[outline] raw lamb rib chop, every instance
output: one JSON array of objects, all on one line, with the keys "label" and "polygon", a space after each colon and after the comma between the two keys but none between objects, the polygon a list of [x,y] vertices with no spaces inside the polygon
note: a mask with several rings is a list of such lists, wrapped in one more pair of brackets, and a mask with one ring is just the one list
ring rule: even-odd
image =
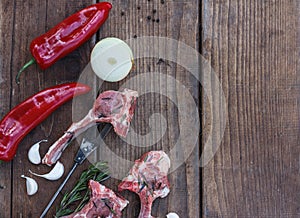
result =
[{"label": "raw lamb rib chop", "polygon": [[97,182],[93,180],[89,180],[89,187],[91,190],[91,197],[89,201],[79,212],[71,214],[67,216],[62,217],[65,218],[100,218],[120,218],[121,216],[121,211],[126,207],[129,202],[126,200],[119,197],[111,190]]},{"label": "raw lamb rib chop", "polygon": [[141,210],[138,218],[153,218],[151,215],[151,209],[153,201],[158,197],[163,198],[167,196],[170,190],[169,187],[169,182],[167,176],[168,171],[170,167],[170,160],[166,153],[162,151],[150,151],[152,152],[145,153],[140,159],[136,160],[134,165],[131,169],[128,176],[120,183],[118,187],[119,191],[127,189],[138,194],[141,201]]},{"label": "raw lamb rib chop", "polygon": [[44,164],[51,165],[55,163],[60,157],[62,153],[67,146],[72,140],[92,126],[100,122],[104,122],[112,124],[116,133],[122,137],[126,137],[134,111],[136,104],[136,100],[139,94],[135,91],[126,89],[122,92],[114,91],[106,91],[100,94],[95,101],[92,109],[88,113],[81,121],[73,123],[69,128],[49,149],[42,161]]}]

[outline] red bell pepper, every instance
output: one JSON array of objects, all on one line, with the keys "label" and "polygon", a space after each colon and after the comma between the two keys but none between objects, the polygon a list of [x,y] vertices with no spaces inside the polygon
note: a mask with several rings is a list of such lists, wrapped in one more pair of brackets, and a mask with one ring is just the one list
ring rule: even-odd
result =
[{"label": "red bell pepper", "polygon": [[40,67],[42,69],[46,69],[58,60],[73,51],[85,42],[94,34],[95,34],[100,27],[106,20],[108,18],[109,12],[112,7],[111,3],[105,2],[100,2],[83,9],[72,15],[67,18],[44,34],[36,38],[31,42],[30,46],[30,50],[33,57],[29,62],[24,65],[18,73],[16,77],[16,82],[19,83],[19,78],[22,72],[29,66],[36,62]]},{"label": "red bell pepper", "polygon": [[66,102],[71,99],[75,96],[79,95],[84,94],[90,91],[90,87],[86,85],[78,83],[67,83],[45,89],[34,95],[30,97],[10,111],[0,122],[0,160],[7,161],[12,160],[16,153],[18,145],[25,136],[34,128],[40,123],[48,117],[53,111]]}]

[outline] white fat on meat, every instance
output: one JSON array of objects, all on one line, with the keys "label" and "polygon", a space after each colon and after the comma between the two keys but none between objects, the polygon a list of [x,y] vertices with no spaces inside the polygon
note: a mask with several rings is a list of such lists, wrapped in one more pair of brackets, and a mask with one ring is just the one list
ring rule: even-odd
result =
[{"label": "white fat on meat", "polygon": [[144,154],[140,159],[136,160],[134,165],[131,169],[127,177],[125,177],[119,185],[119,191],[129,190],[138,194],[141,202],[141,210],[138,218],[154,218],[151,214],[151,210],[153,202],[156,198],[163,198],[167,196],[170,191],[170,187],[169,182],[167,177],[170,166],[170,160],[166,153],[162,151],[151,151]]},{"label": "white fat on meat", "polygon": [[120,218],[122,214],[121,213],[123,209],[127,206],[129,202],[125,199],[121,197],[116,195],[112,190],[102,185],[96,181],[90,179],[89,183],[89,187],[91,190],[91,196],[89,202],[78,212],[62,217],[63,218],[90,218],[94,217],[109,218]]},{"label": "white fat on meat", "polygon": [[102,122],[107,123],[111,123],[113,126],[115,131],[119,136],[126,137],[134,112],[136,104],[136,100],[138,96],[138,92],[124,88],[124,92],[114,91],[106,91],[100,94],[95,101],[93,107],[83,119],[77,122],[73,123],[57,141],[53,143],[44,157],[42,163],[50,166],[55,163],[59,159],[63,152],[71,141],[89,128],[97,124]]}]

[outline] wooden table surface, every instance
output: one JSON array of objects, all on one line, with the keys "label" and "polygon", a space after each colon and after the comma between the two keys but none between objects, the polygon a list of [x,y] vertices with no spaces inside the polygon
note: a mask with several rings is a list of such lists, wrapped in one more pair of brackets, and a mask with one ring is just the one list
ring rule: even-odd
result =
[{"label": "wooden table surface", "polygon": [[[214,74],[219,81],[208,79],[211,83],[208,89],[187,69],[176,61],[171,61],[162,56],[135,59],[135,68],[125,80],[117,83],[104,83],[99,87],[95,86],[90,95],[96,94],[97,88],[101,90],[118,89],[128,81],[142,73],[148,73],[151,88],[144,80],[135,80],[135,85],[153,91],[140,96],[131,131],[137,134],[135,141],[143,146],[135,146],[111,133],[106,140],[111,150],[124,159],[133,161],[149,150],[162,149],[169,152],[175,144],[184,145],[190,134],[197,137],[192,146],[192,151],[187,154],[184,146],[175,154],[183,157],[182,164],[169,175],[171,191],[167,198],[156,200],[152,214],[157,217],[164,217],[170,211],[176,211],[181,217],[300,217],[300,103],[300,64],[299,60],[300,48],[300,35],[299,20],[300,4],[298,0],[275,0],[252,1],[226,0],[195,0],[185,1],[157,0],[129,1],[111,0],[113,8],[107,21],[93,38],[76,50],[46,70],[42,70],[37,66],[30,67],[22,76],[20,85],[16,85],[14,81],[15,75],[23,64],[31,58],[29,47],[31,40],[49,29],[71,14],[95,2],[94,0],[66,0],[52,1],[30,0],[23,1],[11,0],[2,0],[0,4],[0,118],[25,99],[44,88],[70,81],[77,81],[88,63],[93,46],[102,38],[112,36],[127,40],[147,36],[165,37],[179,41],[199,52],[206,60],[205,64],[212,67]],[[28,169],[43,173],[49,171],[49,167],[41,165],[37,166],[30,164],[27,158],[27,151],[33,143],[45,138],[50,141],[40,146],[43,155],[51,143],[55,141],[72,122],[72,102],[67,102],[27,135],[21,143],[14,160],[0,165],[0,217],[38,217],[63,179],[51,182],[35,177],[40,188],[35,196],[26,196],[25,181],[19,177],[24,174],[29,176]],[[178,107],[178,103],[185,97],[182,87],[190,94],[197,109],[190,117],[200,121],[199,126],[189,127],[181,115],[182,108],[190,108],[189,104]],[[124,212],[122,217],[138,217],[139,198],[131,192],[122,192],[123,196],[131,202]],[[78,147],[75,141],[61,159],[67,171],[71,167],[73,158]],[[85,162],[77,170],[64,189],[63,193],[73,186],[81,172],[89,166],[90,162]],[[104,183],[115,191],[120,180],[112,177]],[[51,218],[62,196],[60,194],[47,216]],[[161,136],[153,145],[145,135],[149,134]],[[212,153],[206,153],[205,147],[211,138],[213,146]],[[198,73],[203,78],[212,71],[205,68]],[[203,154],[214,154],[208,162],[203,161]],[[154,71],[162,75],[156,83]],[[180,51],[174,48],[173,55],[180,57]],[[158,84],[161,89],[161,94],[154,89]],[[149,41],[148,47],[158,46]],[[220,106],[220,99],[227,103]],[[168,125],[164,130],[162,123]],[[216,91],[221,87],[222,92]],[[220,131],[225,126],[224,132]],[[137,48],[137,52],[143,48]]]}]

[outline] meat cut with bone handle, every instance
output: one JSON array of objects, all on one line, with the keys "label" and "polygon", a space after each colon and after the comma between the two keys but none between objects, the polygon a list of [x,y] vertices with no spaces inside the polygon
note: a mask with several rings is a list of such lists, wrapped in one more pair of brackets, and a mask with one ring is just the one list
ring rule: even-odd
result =
[{"label": "meat cut with bone handle", "polygon": [[88,203],[78,212],[62,217],[63,218],[69,218],[92,217],[115,218],[120,218],[121,216],[121,211],[126,207],[129,202],[123,198],[120,197],[116,195],[113,191],[97,182],[93,180],[89,180],[89,187],[91,190],[91,197]]},{"label": "meat cut with bone handle", "polygon": [[136,100],[138,96],[138,92],[125,88],[123,92],[115,91],[106,91],[100,94],[95,101],[93,107],[83,119],[79,121],[72,124],[69,128],[49,149],[42,161],[44,164],[51,165],[55,163],[60,157],[62,153],[70,142],[79,135],[85,131],[92,126],[98,123],[103,122],[112,124],[116,133],[125,138],[128,132],[131,120],[133,116],[136,104]]},{"label": "meat cut with bone handle", "polygon": [[169,182],[167,177],[168,171],[170,167],[170,160],[166,153],[162,151],[151,151],[144,154],[140,159],[136,160],[134,165],[131,169],[127,177],[118,185],[119,191],[129,190],[138,194],[141,202],[141,210],[138,218],[154,218],[151,214],[151,208],[154,201],[157,197],[163,198],[167,196],[170,190]]}]

